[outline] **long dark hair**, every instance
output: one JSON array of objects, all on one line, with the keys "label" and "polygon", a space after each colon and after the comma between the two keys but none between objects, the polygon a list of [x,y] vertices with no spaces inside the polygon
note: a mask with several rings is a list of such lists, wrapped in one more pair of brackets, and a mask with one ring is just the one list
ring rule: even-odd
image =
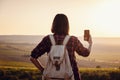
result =
[{"label": "long dark hair", "polygon": [[69,22],[67,16],[63,14],[57,14],[54,19],[52,25],[51,32],[55,34],[62,35],[68,35],[69,33]]}]

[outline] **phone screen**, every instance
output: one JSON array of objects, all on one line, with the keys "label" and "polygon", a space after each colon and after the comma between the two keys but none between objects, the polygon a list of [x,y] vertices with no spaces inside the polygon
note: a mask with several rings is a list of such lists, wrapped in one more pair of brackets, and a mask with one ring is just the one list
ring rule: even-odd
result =
[{"label": "phone screen", "polygon": [[91,31],[87,30],[84,30],[84,40],[87,41],[89,40],[89,32]]}]

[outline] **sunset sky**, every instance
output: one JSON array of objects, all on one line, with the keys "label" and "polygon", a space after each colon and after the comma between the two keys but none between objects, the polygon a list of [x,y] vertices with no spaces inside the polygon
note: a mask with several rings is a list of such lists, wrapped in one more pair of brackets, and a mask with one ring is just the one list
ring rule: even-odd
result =
[{"label": "sunset sky", "polygon": [[54,16],[58,13],[62,13],[66,14],[69,20],[70,28],[70,33],[71,35],[82,36],[83,34],[83,30],[86,29],[90,29],[92,37],[120,37],[120,0],[0,0],[0,35],[44,35],[51,34],[51,31],[50,31],[52,23]]}]

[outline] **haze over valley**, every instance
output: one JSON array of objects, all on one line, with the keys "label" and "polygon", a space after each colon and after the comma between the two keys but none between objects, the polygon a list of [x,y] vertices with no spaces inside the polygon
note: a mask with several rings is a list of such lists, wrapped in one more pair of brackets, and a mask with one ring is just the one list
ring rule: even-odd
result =
[{"label": "haze over valley", "polygon": [[[28,65],[32,66],[31,65],[33,66],[29,60],[31,51],[36,47],[34,46],[38,46],[36,45],[41,41],[44,36],[36,35],[1,35],[0,38],[0,66],[13,66],[16,64],[8,64],[14,62],[22,63],[20,64],[24,63],[26,63],[21,66],[23,67]],[[103,67],[113,67],[115,68],[120,66],[120,58],[119,60],[120,56],[120,38],[102,38],[98,37],[100,38],[93,38],[93,43],[92,50],[90,56],[86,58],[87,57],[83,57],[76,55],[77,63],[78,61],[78,66],[83,67],[94,67],[98,66]],[[39,59],[42,60],[43,64],[45,64],[47,55],[44,55]],[[79,37],[80,41],[84,44],[83,45],[87,47],[88,44],[85,42],[84,42],[82,37]],[[7,63],[7,64],[5,63],[6,61]]]}]

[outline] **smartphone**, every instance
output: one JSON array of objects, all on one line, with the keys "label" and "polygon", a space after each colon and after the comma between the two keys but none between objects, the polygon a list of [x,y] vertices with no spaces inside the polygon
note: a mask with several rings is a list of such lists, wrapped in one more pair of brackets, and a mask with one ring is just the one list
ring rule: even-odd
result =
[{"label": "smartphone", "polygon": [[88,30],[84,30],[84,39],[85,41],[89,41],[90,33],[90,31]]}]

